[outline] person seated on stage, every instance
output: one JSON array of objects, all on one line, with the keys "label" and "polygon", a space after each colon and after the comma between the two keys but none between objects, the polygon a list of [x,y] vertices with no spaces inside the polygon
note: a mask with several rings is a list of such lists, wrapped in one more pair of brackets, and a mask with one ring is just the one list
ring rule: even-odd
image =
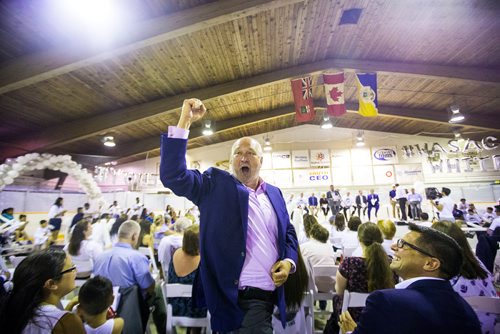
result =
[{"label": "person seated on stage", "polygon": [[[459,274],[451,279],[450,282],[454,290],[463,297],[476,296],[497,297],[496,289],[493,283],[493,276],[485,267],[479,259],[474,255],[466,236],[459,226],[450,222],[444,221],[434,223],[431,227],[446,234],[453,238],[462,249],[464,256],[464,261]],[[482,333],[494,333],[496,315],[492,313],[477,313],[480,320]]]},{"label": "person seated on stage", "polygon": [[75,288],[76,268],[72,263],[71,257],[61,250],[48,250],[30,254],[17,266],[13,276],[13,290],[0,300],[0,327],[3,333],[21,333],[25,334],[38,333],[52,333],[85,334],[84,328],[80,319],[77,315],[57,307],[63,297]]},{"label": "person seated on stage", "polygon": [[479,322],[474,311],[466,301],[453,290],[449,280],[459,274],[463,263],[463,254],[461,248],[451,237],[437,230],[409,223],[410,232],[406,234],[392,246],[395,254],[390,266],[393,271],[405,280],[396,285],[396,289],[379,290],[370,294],[366,301],[366,306],[357,323],[352,318],[348,311],[342,313],[339,323],[343,333],[350,331],[354,334],[375,333],[383,333],[388,334],[405,333],[410,334],[433,333],[476,334],[482,333]]},{"label": "person seated on stage", "polygon": [[40,225],[35,232],[34,237],[34,245],[39,248],[43,249],[47,248],[50,244],[52,240],[51,227],[49,225],[47,220],[41,220],[39,224],[41,224]]},{"label": "person seated on stage", "polygon": [[[358,235],[362,251],[361,257],[345,257],[338,269],[336,277],[336,294],[333,299],[334,310],[325,328],[325,333],[338,333],[339,329],[338,324],[338,320],[342,307],[344,291],[366,293],[381,289],[393,288],[395,284],[396,278],[391,271],[389,266],[390,260],[382,246],[383,238],[380,230],[375,223],[367,222],[359,226]],[[349,308],[354,319],[358,319],[363,308]]]},{"label": "person seated on stage", "polygon": [[376,223],[382,233],[384,239],[382,245],[382,246],[387,254],[391,257],[393,257],[394,253],[394,252],[391,247],[394,242],[393,240],[396,232],[396,226],[393,221],[386,219],[388,220],[380,220]]},{"label": "person seated on stage", "polygon": [[[168,276],[168,283],[171,284],[175,283],[182,284],[192,285],[195,277],[197,273],[200,261],[199,244],[199,225],[191,225],[184,231],[182,243],[182,248],[177,249],[172,256],[172,260],[169,265]],[[182,316],[196,318],[206,317],[207,312],[206,308],[200,309],[192,308],[192,298],[186,298],[176,297],[174,298],[168,298],[168,303],[172,305],[172,312],[173,316]],[[186,333],[200,333],[202,328],[188,328]]]},{"label": "person seated on stage", "polygon": [[[161,264],[164,273],[167,274],[169,266],[174,251],[182,246],[183,233],[188,227],[192,225],[192,221],[184,217],[180,217],[174,224],[174,234],[169,235],[162,238],[158,247],[158,260]],[[165,277],[169,277],[166,274]]]},{"label": "person seated on stage", "polygon": [[108,311],[114,300],[112,282],[108,279],[101,276],[96,276],[86,281],[79,290],[78,299],[79,304],[77,311],[78,315],[82,318],[84,325],[87,334],[121,334],[124,326],[124,321],[121,317],[107,319]]},{"label": "person seated on stage", "polygon": [[104,251],[102,245],[90,239],[92,235],[93,227],[89,221],[85,220],[82,220],[76,224],[71,235],[70,241],[64,248],[65,251],[70,254],[77,269],[77,278],[89,278],[93,270],[93,264],[98,256]]}]

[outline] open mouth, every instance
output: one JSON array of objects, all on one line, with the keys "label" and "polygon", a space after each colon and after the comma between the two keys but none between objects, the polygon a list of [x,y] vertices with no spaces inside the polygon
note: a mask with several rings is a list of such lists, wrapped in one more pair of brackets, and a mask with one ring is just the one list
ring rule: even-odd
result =
[{"label": "open mouth", "polygon": [[241,171],[245,174],[249,173],[250,172],[250,168],[247,166],[243,166],[242,168],[241,166]]}]

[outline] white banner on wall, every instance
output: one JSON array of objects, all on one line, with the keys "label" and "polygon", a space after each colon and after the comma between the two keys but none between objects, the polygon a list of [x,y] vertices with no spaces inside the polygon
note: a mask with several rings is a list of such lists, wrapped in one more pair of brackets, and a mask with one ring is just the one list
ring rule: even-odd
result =
[{"label": "white banner on wall", "polygon": [[293,172],[294,182],[294,186],[298,187],[313,186],[323,185],[326,186],[332,183],[331,182],[330,169],[324,168],[326,169],[314,169],[294,170]]},{"label": "white banner on wall", "polygon": [[272,169],[272,157],[271,153],[263,153],[263,157],[261,169]]},{"label": "white banner on wall", "polygon": [[292,151],[292,167],[295,168],[306,168],[310,167],[309,156],[309,151],[307,150],[295,150],[297,151]]},{"label": "white banner on wall", "polygon": [[396,182],[402,184],[412,184],[417,181],[423,181],[423,175],[422,164],[401,164],[399,165],[395,165]]},{"label": "white banner on wall", "polygon": [[376,165],[396,164],[398,163],[397,152],[397,148],[394,146],[384,146],[380,147],[372,147],[372,156],[373,164]]},{"label": "white banner on wall", "polygon": [[290,151],[278,151],[272,153],[272,163],[273,169],[287,168],[291,168],[291,156]]},{"label": "white banner on wall", "polygon": [[351,150],[351,158],[352,164],[353,166],[366,165],[371,165],[372,161],[371,157],[370,150],[369,148],[356,148]]},{"label": "white banner on wall", "polygon": [[[341,150],[333,150],[331,151],[331,155],[332,167],[350,168],[351,162],[351,157],[350,150],[348,149],[345,149]],[[349,176],[350,174],[350,169],[349,171]]]},{"label": "white banner on wall", "polygon": [[328,149],[324,149],[322,150],[311,150],[310,153],[311,159],[310,163],[311,167],[330,166],[329,150]]},{"label": "white banner on wall", "polygon": [[352,167],[353,175],[353,185],[370,185],[374,184],[372,166],[357,166],[353,165]]},{"label": "white banner on wall", "polygon": [[281,188],[290,188],[293,186],[292,177],[292,170],[281,170],[277,171],[274,171],[274,179],[275,183],[274,185]]},{"label": "white banner on wall", "polygon": [[272,170],[265,170],[261,169],[259,175],[266,183],[270,183],[271,184],[276,185],[275,179],[274,176],[274,171]]},{"label": "white banner on wall", "polygon": [[333,167],[332,170],[332,176],[333,184],[336,186],[348,186],[352,184],[352,174],[351,170],[350,165],[346,165],[342,167]]},{"label": "white banner on wall", "polygon": [[375,184],[380,185],[395,184],[395,180],[394,169],[393,165],[389,165],[385,166],[373,166],[374,179],[375,183]]}]

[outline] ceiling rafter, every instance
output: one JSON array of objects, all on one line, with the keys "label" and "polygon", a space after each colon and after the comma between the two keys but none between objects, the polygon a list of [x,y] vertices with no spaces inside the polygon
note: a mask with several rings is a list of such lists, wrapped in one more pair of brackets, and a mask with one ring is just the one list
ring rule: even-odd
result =
[{"label": "ceiling rafter", "polygon": [[[63,127],[59,125],[33,133],[28,138],[25,136],[21,137],[12,144],[18,147],[22,147],[26,151],[33,151],[43,149],[50,149],[120,127],[131,124],[139,120],[171,114],[179,110],[183,100],[194,96],[205,101],[221,96],[240,93],[247,90],[308,74],[316,74],[333,69],[340,69],[348,72],[359,71],[373,71],[408,76],[450,78],[458,80],[477,80],[481,77],[488,77],[500,81],[500,70],[490,70],[467,67],[461,67],[458,71],[456,67],[436,65],[413,64],[373,61],[338,59],[328,59],[323,61],[306,64],[207,87],[186,93],[93,116],[65,123]],[[477,117],[473,119],[468,119],[462,124],[489,128],[499,123],[488,119],[482,120]],[[435,115],[437,121],[446,121],[444,118],[447,113],[436,113],[436,111],[427,111],[420,114],[431,121]],[[395,116],[414,116],[414,110],[409,113],[401,108],[390,108],[386,111]],[[5,152],[4,156],[12,156],[18,152],[13,149],[9,152]]]},{"label": "ceiling rafter", "polygon": [[266,11],[304,1],[305,0],[220,0],[145,21],[134,26],[134,29],[121,36],[112,48],[97,50],[87,45],[81,45],[80,41],[58,48],[22,57],[6,62],[0,69],[0,94],[21,88],[68,73],[93,64],[176,38],[180,36],[199,31],[207,28]]}]

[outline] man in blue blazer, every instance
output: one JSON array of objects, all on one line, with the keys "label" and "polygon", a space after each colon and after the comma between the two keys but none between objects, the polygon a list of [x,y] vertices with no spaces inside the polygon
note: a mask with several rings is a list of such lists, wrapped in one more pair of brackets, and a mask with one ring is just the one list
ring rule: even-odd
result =
[{"label": "man in blue blazer", "polygon": [[272,333],[271,318],[274,304],[278,305],[280,311],[282,323],[286,322],[285,298],[283,286],[290,272],[294,272],[297,261],[298,242],[294,228],[290,223],[284,199],[279,189],[265,182],[258,176],[262,162],[262,148],[258,142],[250,138],[243,138],[235,142],[232,148],[230,162],[232,174],[212,167],[203,173],[187,169],[185,160],[188,130],[192,123],[202,118],[206,110],[202,102],[197,99],[189,99],[184,101],[179,121],[177,127],[169,127],[167,136],[162,134],[160,176],[162,183],[177,195],[186,197],[200,208],[200,253],[201,257],[199,274],[193,285],[193,297],[198,306],[206,304],[210,312],[212,330],[224,332],[237,330],[241,333]]},{"label": "man in blue blazer", "polygon": [[367,197],[368,205],[368,220],[371,221],[371,214],[372,208],[375,208],[375,218],[379,217],[378,216],[379,204],[379,195],[374,193],[374,189],[372,189],[371,188],[370,193]]},{"label": "man in blue blazer", "polygon": [[351,331],[355,334],[374,333],[394,334],[399,333],[409,334],[432,333],[477,334],[481,333],[479,321],[474,311],[465,300],[453,290],[448,280],[459,273],[463,259],[462,251],[455,241],[445,234],[435,230],[409,223],[410,232],[397,241],[392,247],[395,253],[391,265],[391,269],[405,280],[397,285],[395,289],[378,290],[370,294],[366,302],[366,306],[357,324],[352,319],[347,311],[341,315],[339,324],[343,332]]}]

